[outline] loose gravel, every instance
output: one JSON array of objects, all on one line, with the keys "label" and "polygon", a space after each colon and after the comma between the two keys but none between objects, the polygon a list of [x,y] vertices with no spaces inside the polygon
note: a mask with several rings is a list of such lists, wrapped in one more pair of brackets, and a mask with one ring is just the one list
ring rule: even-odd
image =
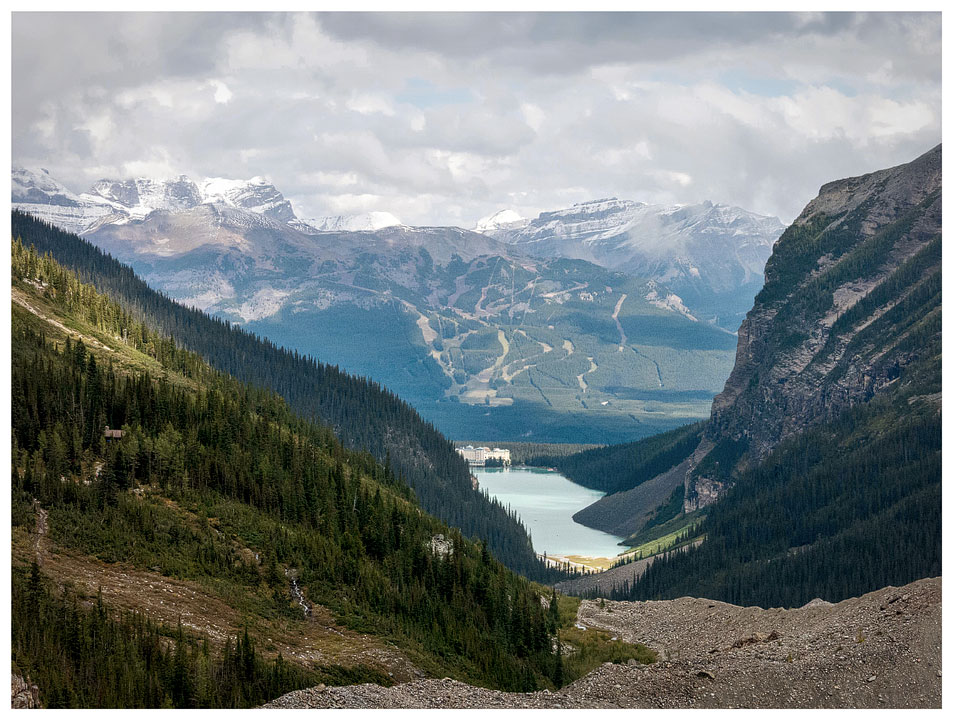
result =
[{"label": "loose gravel", "polygon": [[583,601],[576,620],[585,627],[605,629],[630,642],[641,642],[659,651],[659,661],[651,665],[604,665],[558,692],[506,693],[467,685],[447,678],[419,680],[386,688],[370,684],[342,687],[318,687],[289,693],[264,706],[270,708],[848,708],[939,708],[941,704],[941,579],[932,577],[900,588],[887,588],[835,604],[817,600],[797,609],[764,609],[693,598],[651,602]]}]

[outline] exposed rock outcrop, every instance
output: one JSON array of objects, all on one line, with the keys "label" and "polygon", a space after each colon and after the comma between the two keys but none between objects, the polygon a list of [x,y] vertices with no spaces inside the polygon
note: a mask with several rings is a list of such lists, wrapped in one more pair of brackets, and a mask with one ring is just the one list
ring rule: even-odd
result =
[{"label": "exposed rock outcrop", "polygon": [[39,693],[39,688],[15,672],[11,673],[11,708],[16,709],[29,709],[42,708]]}]

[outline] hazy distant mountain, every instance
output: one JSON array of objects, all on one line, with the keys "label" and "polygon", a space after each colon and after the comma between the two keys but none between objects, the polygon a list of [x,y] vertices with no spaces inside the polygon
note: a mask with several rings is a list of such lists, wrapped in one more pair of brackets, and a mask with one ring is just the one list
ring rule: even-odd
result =
[{"label": "hazy distant mountain", "polygon": [[[411,402],[450,436],[490,439],[524,436],[540,440],[622,441],[706,416],[712,398],[727,377],[736,340],[730,333],[697,321],[695,312],[662,281],[615,272],[587,261],[525,255],[523,245],[454,227],[407,227],[386,212],[302,222],[282,194],[265,180],[191,179],[100,181],[88,192],[77,196],[45,173],[17,170],[14,205],[81,234],[134,268],[150,285],[183,302],[215,314],[320,359],[378,380]],[[527,222],[505,212],[481,225],[498,230]]]},{"label": "hazy distant mountain", "polygon": [[539,257],[562,257],[582,259],[616,270],[654,279],[665,284],[682,299],[695,315],[733,331],[737,328],[763,283],[763,270],[774,243],[785,227],[777,218],[759,215],[740,208],[706,202],[698,205],[653,205],[612,198],[579,204],[566,209],[542,213],[533,221],[521,221],[513,211],[505,211],[481,221],[482,232],[517,247],[522,252]]}]

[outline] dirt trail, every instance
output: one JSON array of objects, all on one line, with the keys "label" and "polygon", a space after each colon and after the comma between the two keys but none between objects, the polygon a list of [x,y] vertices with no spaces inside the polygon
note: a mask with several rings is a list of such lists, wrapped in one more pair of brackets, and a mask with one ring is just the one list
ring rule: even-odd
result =
[{"label": "dirt trail", "polygon": [[110,352],[116,352],[95,338],[80,333],[67,327],[54,318],[48,315],[33,305],[20,290],[14,287],[11,292],[12,301],[16,303],[41,319],[60,330],[69,336],[75,338],[82,340],[85,344]]},{"label": "dirt trail", "polygon": [[488,690],[449,680],[423,680],[388,688],[368,684],[348,687],[314,688],[290,693],[265,706],[278,708],[682,708],[900,708],[941,706],[941,579],[925,579],[900,588],[886,588],[835,604],[817,600],[797,609],[763,609],[692,598],[650,602],[582,602],[576,621],[582,626],[607,630],[626,640],[642,642],[660,651],[660,661],[648,666],[606,664],[557,692],[509,693]]},{"label": "dirt trail", "polygon": [[35,558],[37,565],[43,566],[43,556],[46,552],[46,548],[48,531],[48,511],[42,508],[38,500],[34,500],[34,508],[36,511],[36,518],[34,548]]}]

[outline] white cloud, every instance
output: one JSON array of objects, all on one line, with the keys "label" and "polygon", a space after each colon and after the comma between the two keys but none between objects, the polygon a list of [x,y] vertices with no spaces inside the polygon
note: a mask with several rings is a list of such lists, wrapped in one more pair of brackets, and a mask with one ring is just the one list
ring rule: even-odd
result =
[{"label": "white cloud", "polygon": [[539,131],[546,117],[545,112],[538,106],[532,103],[523,103],[520,107],[523,117],[527,125],[535,131]]},{"label": "white cloud", "polygon": [[596,197],[615,196],[655,202],[726,201],[790,221],[825,181],[905,162],[940,140],[940,26],[938,14],[546,15],[429,15],[57,14],[16,14],[13,19],[13,160],[44,167],[80,192],[102,175],[156,173],[243,177],[266,174],[307,216],[386,209],[412,224],[471,223],[501,208],[513,207],[525,215]]},{"label": "white cloud", "polygon": [[213,97],[216,103],[225,104],[229,102],[233,96],[233,93],[225,83],[219,80],[211,80],[210,83],[215,90]]},{"label": "white cloud", "polygon": [[346,103],[346,107],[351,110],[365,115],[375,113],[379,113],[386,116],[393,116],[395,112],[391,104],[384,96],[365,93],[359,93],[351,97]]},{"label": "white cloud", "polygon": [[689,174],[682,172],[667,170],[654,170],[653,173],[659,180],[668,184],[674,184],[681,187],[686,187],[692,184],[692,178]]}]

